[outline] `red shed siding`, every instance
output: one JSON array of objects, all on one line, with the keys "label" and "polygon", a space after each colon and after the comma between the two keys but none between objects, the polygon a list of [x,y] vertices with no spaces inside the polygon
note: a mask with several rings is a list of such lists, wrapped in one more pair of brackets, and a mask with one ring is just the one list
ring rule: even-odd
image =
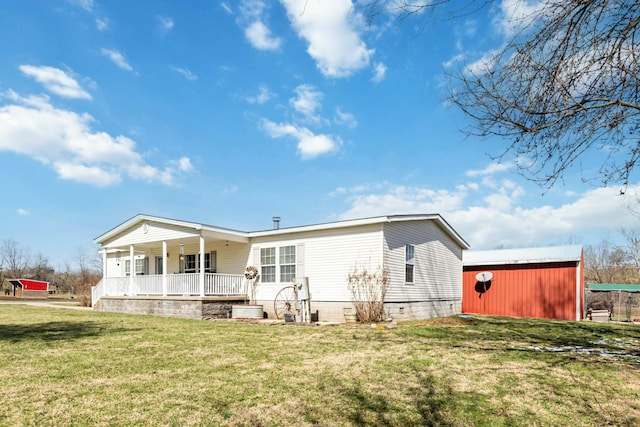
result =
[{"label": "red shed siding", "polygon": [[18,279],[18,280],[23,286],[25,291],[48,291],[48,282],[44,281],[25,279]]},{"label": "red shed siding", "polygon": [[[576,320],[577,304],[579,304],[579,313],[583,313],[583,296],[582,263],[573,261],[557,263],[492,265],[480,266],[465,266],[463,274],[463,293],[462,312],[469,313],[490,315],[570,320]],[[482,284],[477,282],[476,275],[482,271],[493,272],[493,277],[487,290],[483,292]],[[581,283],[576,290],[577,279]]]}]

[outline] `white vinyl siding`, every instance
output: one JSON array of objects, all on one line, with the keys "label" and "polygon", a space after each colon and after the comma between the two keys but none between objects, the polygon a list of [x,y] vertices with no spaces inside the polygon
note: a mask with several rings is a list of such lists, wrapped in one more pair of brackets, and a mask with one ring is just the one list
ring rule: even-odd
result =
[{"label": "white vinyl siding", "polygon": [[176,225],[156,223],[151,221],[146,223],[147,233],[144,232],[144,223],[137,224],[115,237],[108,244],[113,247],[118,246],[126,247],[131,244],[135,245],[152,241],[175,240],[198,237],[200,232],[196,230],[189,230]]},{"label": "white vinyl siding", "polygon": [[[253,246],[258,253],[254,254],[252,263],[258,267],[260,249],[268,247],[295,246],[296,250],[296,272],[294,277],[308,277],[310,286],[312,290],[312,301],[343,302],[347,305],[351,305],[351,299],[346,280],[348,273],[357,266],[374,270],[382,265],[382,248],[383,242],[381,224],[369,224],[340,229],[318,230],[282,236],[270,238],[264,237],[254,239]],[[291,282],[281,282],[267,283],[261,276],[258,288],[258,299],[264,301],[273,301],[277,292],[285,286],[289,286]]]},{"label": "white vinyl siding", "polygon": [[[407,221],[385,224],[385,264],[390,272],[390,287],[387,294],[386,302],[431,301],[462,300],[462,248],[450,238],[448,234],[432,221]],[[414,265],[413,272],[414,286],[405,286],[406,262],[406,244],[414,245]]]}]

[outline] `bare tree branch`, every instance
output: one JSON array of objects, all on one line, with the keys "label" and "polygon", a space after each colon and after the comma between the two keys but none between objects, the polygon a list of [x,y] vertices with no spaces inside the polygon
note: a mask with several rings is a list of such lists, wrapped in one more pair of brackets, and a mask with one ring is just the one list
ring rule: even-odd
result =
[{"label": "bare tree branch", "polygon": [[[542,0],[527,16],[511,16],[512,27],[519,28],[489,60],[460,68],[451,81],[451,101],[473,120],[466,133],[482,137],[497,136],[511,140],[502,153],[494,156],[498,161],[513,157],[524,176],[546,187],[550,187],[589,153],[595,153],[600,162],[594,171],[583,171],[583,181],[595,181],[600,185],[618,183],[626,187],[640,161],[640,47],[638,43],[640,20],[640,2],[632,0]],[[469,0],[465,2],[406,0],[373,0],[366,3],[365,10],[370,23],[386,12],[401,22],[411,17],[429,18],[437,11],[455,18],[498,3],[491,0]]]}]

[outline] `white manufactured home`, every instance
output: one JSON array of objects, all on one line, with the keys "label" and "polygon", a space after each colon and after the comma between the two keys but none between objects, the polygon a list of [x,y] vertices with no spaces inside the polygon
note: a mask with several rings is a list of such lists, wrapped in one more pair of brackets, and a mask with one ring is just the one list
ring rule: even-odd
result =
[{"label": "white manufactured home", "polygon": [[247,232],[203,224],[139,214],[94,239],[101,247],[103,262],[103,280],[93,289],[92,300],[96,310],[132,312],[194,318],[227,317],[231,304],[247,301],[247,283],[244,273],[248,266],[255,266],[259,274],[256,296],[257,303],[263,304],[266,317],[275,318],[274,301],[280,289],[291,285],[295,278],[307,277],[311,296],[311,311],[317,315],[319,321],[342,321],[344,310],[353,307],[346,276],[355,269],[388,269],[390,281],[385,305],[388,316],[398,320],[430,318],[460,313],[462,296],[462,252],[469,246],[439,214],[384,216],[286,228]]}]

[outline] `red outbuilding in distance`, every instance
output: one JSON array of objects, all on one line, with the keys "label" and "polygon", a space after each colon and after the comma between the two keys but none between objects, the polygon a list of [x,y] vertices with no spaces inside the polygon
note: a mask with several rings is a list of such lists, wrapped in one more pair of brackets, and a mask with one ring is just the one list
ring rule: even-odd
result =
[{"label": "red outbuilding in distance", "polygon": [[47,298],[48,294],[48,288],[49,282],[30,279],[8,279],[12,286],[12,296],[20,298]]}]

